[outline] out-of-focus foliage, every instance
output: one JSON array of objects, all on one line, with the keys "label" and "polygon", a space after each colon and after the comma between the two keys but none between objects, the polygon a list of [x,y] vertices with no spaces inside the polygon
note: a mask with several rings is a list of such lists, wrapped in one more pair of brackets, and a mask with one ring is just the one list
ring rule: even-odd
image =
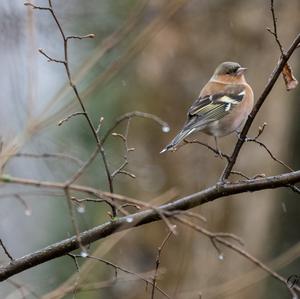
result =
[{"label": "out-of-focus foliage", "polygon": [[[273,25],[268,1],[242,1],[236,0],[218,1],[106,0],[100,1],[54,0],[55,8],[67,34],[97,34],[94,40],[72,41],[69,54],[72,73],[94,122],[104,117],[102,133],[123,113],[135,110],[156,114],[170,124],[171,132],[165,135],[157,124],[145,119],[132,119],[129,133],[129,146],[137,149],[129,155],[129,169],[136,175],[136,179],[120,175],[115,181],[115,191],[147,202],[174,188],[177,196],[193,193],[216,182],[226,161],[216,158],[206,149],[197,145],[184,146],[178,152],[159,155],[159,152],[183,124],[187,109],[220,62],[229,60],[236,61],[248,68],[247,79],[258,97],[279,57],[279,51],[273,37],[265,29]],[[61,39],[53,21],[46,12],[34,11],[24,7],[20,1],[0,1],[1,81],[0,135],[6,145],[12,143],[22,151],[39,153],[50,152],[66,152],[84,160],[88,158],[95,145],[84,119],[79,116],[58,127],[57,122],[73,111],[79,111],[79,106],[68,87],[63,66],[48,62],[37,53],[37,48],[42,48],[53,57],[61,57],[63,48]],[[171,238],[162,254],[162,275],[157,284],[173,298],[196,298],[201,291],[203,298],[289,298],[288,292],[274,280],[268,278],[237,254],[224,250],[224,260],[220,260],[210,242],[189,229],[178,227],[178,236]],[[300,205],[296,194],[283,190],[241,195],[216,201],[195,209],[207,218],[207,228],[213,231],[232,232],[243,238],[249,251],[284,275],[299,274],[299,263],[295,254],[285,255],[299,240],[298,220]],[[41,195],[41,191],[33,196],[24,196],[32,211],[30,217],[26,217],[23,206],[13,197],[0,197],[0,235],[15,258],[73,234],[66,202],[61,193]],[[283,81],[279,79],[249,134],[256,135],[258,127],[264,122],[269,123],[261,138],[277,156],[288,162],[295,169],[299,168],[299,116],[300,100],[299,88],[287,93]],[[146,272],[154,269],[157,249],[168,231],[162,222],[131,230],[104,257],[137,272]],[[16,281],[30,285],[40,296],[56,288],[77,269],[69,256],[42,265],[14,277]],[[6,165],[6,171],[16,176],[62,182],[76,170],[77,165],[59,160],[32,160],[15,158]],[[235,167],[251,176],[260,173],[270,175],[286,171],[273,161],[263,149],[254,144],[246,144]],[[288,46],[300,27],[300,2],[296,0],[275,1],[279,35],[282,44]],[[126,281],[95,291],[78,293],[75,298],[145,298],[145,285],[139,281]],[[85,212],[78,215],[83,230],[108,220],[107,208],[91,203],[85,207]],[[79,182],[103,189],[108,188],[102,161],[98,158]],[[118,138],[110,137],[105,147],[111,170],[117,168],[122,161],[124,147]],[[89,282],[111,279],[114,269],[97,262],[89,275]],[[223,151],[230,154],[237,137],[233,135],[221,140],[220,145]],[[3,283],[0,289],[1,299],[13,291],[12,298],[20,298],[18,292],[8,283]],[[291,61],[295,77],[300,78],[299,52]],[[25,191],[24,187],[0,187],[0,194]],[[198,134],[200,140],[213,144],[210,137]],[[276,259],[279,255],[284,261],[276,267]],[[91,245],[91,251],[107,239]],[[119,126],[116,132],[124,132],[125,126]]]}]

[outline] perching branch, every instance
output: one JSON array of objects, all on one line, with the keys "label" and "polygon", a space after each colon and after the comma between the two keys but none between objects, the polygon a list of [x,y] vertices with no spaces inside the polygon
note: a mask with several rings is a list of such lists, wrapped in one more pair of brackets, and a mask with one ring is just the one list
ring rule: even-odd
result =
[{"label": "perching branch", "polygon": [[[97,240],[102,239],[119,231],[157,221],[161,219],[160,213],[164,213],[165,217],[170,217],[167,212],[182,210],[187,210],[192,208],[217,199],[231,195],[262,190],[285,187],[289,187],[294,184],[300,182],[300,171],[296,171],[279,175],[256,179],[238,183],[219,183],[202,191],[195,193],[159,207],[155,209],[150,208],[144,211],[129,215],[125,217],[117,218],[116,220],[108,222],[81,233],[80,236],[82,244],[86,245]],[[54,244],[15,260],[7,265],[0,268],[0,282],[16,274],[58,257],[60,257],[74,250],[79,248],[77,237],[74,236]],[[83,189],[76,187],[82,191]],[[86,191],[91,190],[87,188]]]},{"label": "perching branch", "polygon": [[[120,218],[116,217],[118,210],[122,211],[123,206],[128,205],[138,207],[141,202],[113,193],[113,178],[120,173],[132,175],[124,169],[128,163],[127,154],[130,150],[127,145],[128,127],[125,135],[114,134],[123,139],[125,146],[124,162],[115,172],[111,174],[103,147],[105,141],[117,125],[124,120],[130,121],[131,117],[136,116],[151,118],[159,122],[165,132],[169,130],[168,126],[159,119],[139,112],[135,114],[128,114],[120,118],[106,133],[103,138],[98,137],[103,119],[100,118],[99,127],[95,127],[87,112],[76,86],[73,82],[69,67],[68,52],[68,40],[77,39],[94,38],[93,34],[82,36],[66,36],[53,9],[51,0],[48,0],[49,7],[36,6],[30,3],[25,4],[33,8],[48,11],[52,16],[62,37],[64,45],[64,60],[53,58],[40,48],[39,52],[51,62],[63,64],[65,68],[69,83],[82,109],[82,112],[76,112],[66,117],[62,122],[66,121],[74,116],[83,115],[88,123],[96,142],[96,148],[89,158],[76,172],[70,179],[63,183],[44,182],[14,178],[7,176],[0,177],[0,181],[11,184],[16,183],[39,187],[45,187],[63,190],[68,200],[72,221],[76,231],[76,236],[69,238],[23,257],[12,261],[7,265],[0,268],[0,280],[4,280],[13,275],[55,258],[68,254],[74,257],[70,252],[79,248],[84,249],[84,246],[110,235],[116,232],[159,220],[163,220],[170,230],[175,233],[174,227],[170,223],[169,218],[180,219],[177,215],[194,207],[216,199],[230,195],[267,189],[283,187],[291,188],[295,193],[300,190],[294,185],[300,181],[300,171],[294,171],[281,161],[275,157],[265,145],[257,140],[263,130],[251,140],[246,137],[256,115],[272,89],[280,74],[287,65],[287,61],[299,45],[300,37],[299,34],[285,54],[277,35],[277,24],[272,0],[271,1],[271,10],[273,19],[274,31],[269,30],[274,36],[281,50],[281,58],[270,79],[248,118],[231,156],[224,156],[228,161],[221,178],[221,182],[200,192],[185,197],[156,208],[146,204],[140,204],[145,210],[132,214]],[[271,157],[276,161],[287,167],[292,172],[281,175],[260,178],[256,177],[250,178],[242,173],[232,170],[236,162],[241,148],[246,141],[253,141],[264,147]],[[81,233],[79,231],[72,206],[73,198],[70,194],[70,190],[79,191],[85,194],[91,194],[110,205],[112,209],[112,221],[106,223]],[[84,172],[97,156],[99,152],[102,156],[109,185],[110,192],[104,192],[100,190],[88,187],[73,184]],[[239,240],[230,234],[223,234],[209,236],[217,251],[221,253],[217,243],[222,244],[234,250],[247,258],[279,280],[285,283],[285,279],[279,276],[246,252],[228,242],[225,238],[232,238],[239,242]],[[237,183],[227,183],[226,180],[232,174],[242,175],[247,180]],[[152,298],[154,297],[154,289],[156,285],[156,273],[159,265],[160,251],[169,237],[170,233],[162,244],[157,259],[156,270],[153,281]],[[124,202],[122,206],[118,206],[113,200],[117,199]],[[199,232],[205,232],[197,226]],[[116,270],[118,266],[112,265]],[[213,150],[208,145],[202,144]]]}]

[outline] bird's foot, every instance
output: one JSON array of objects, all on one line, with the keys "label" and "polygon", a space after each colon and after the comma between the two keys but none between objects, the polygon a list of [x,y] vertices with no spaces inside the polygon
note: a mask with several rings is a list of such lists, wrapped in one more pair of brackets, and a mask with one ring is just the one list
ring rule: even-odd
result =
[{"label": "bird's foot", "polygon": [[249,141],[249,138],[247,137],[241,138],[241,131],[236,130],[233,132],[235,132],[238,139],[239,140],[243,142],[245,142]]}]

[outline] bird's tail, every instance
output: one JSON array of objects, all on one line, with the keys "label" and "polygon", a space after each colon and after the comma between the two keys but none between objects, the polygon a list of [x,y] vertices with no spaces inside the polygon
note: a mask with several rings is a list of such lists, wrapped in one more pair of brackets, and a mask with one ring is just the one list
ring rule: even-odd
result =
[{"label": "bird's tail", "polygon": [[167,151],[170,151],[175,150],[177,145],[185,138],[195,130],[193,128],[192,130],[188,129],[189,130],[185,129],[184,131],[184,129],[177,135],[176,135],[174,139],[160,152],[161,154]]}]

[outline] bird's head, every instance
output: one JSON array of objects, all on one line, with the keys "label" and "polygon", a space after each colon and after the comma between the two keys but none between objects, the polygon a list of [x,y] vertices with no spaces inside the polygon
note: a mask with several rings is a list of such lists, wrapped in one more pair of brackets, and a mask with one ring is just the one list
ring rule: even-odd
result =
[{"label": "bird's head", "polygon": [[235,82],[239,83],[245,81],[244,74],[247,69],[248,68],[241,67],[240,63],[232,62],[222,62],[216,69],[213,75],[212,79],[215,80],[221,81],[225,81],[226,83]]}]

